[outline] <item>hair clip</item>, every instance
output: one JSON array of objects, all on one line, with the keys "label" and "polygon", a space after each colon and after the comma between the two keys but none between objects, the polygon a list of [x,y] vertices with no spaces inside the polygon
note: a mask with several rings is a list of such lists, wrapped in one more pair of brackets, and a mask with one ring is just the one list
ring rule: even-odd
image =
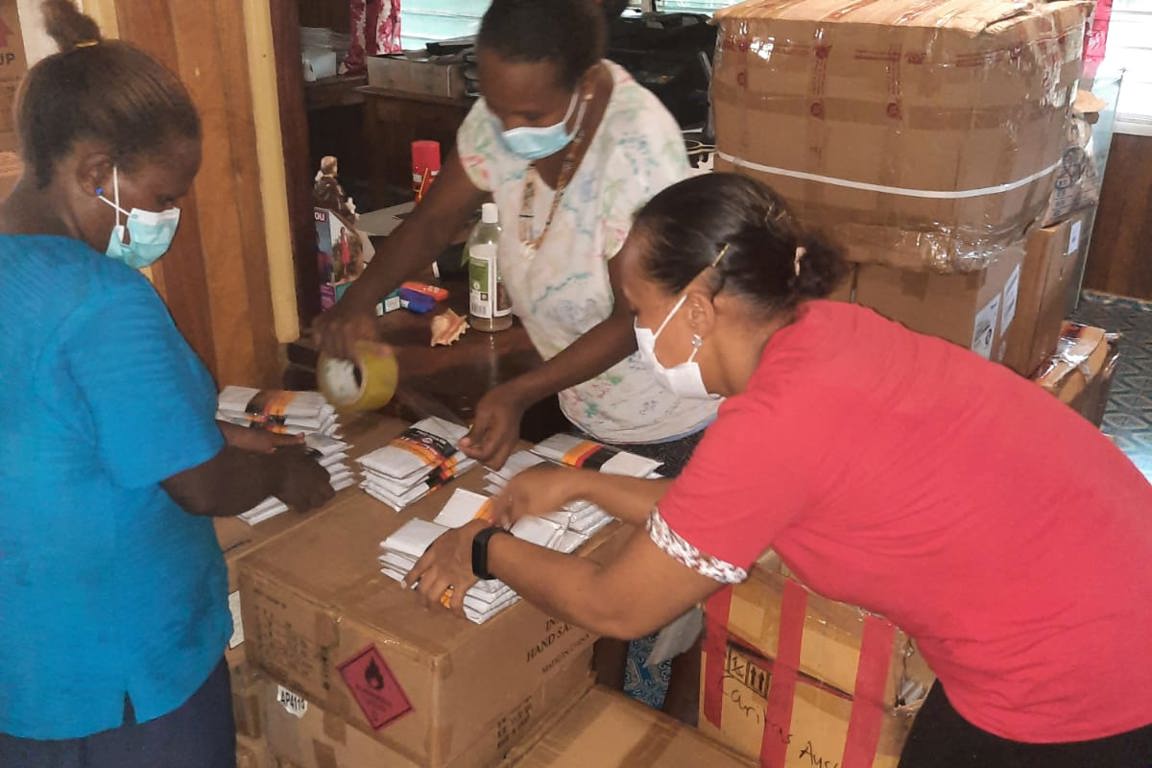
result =
[{"label": "hair clip", "polygon": [[75,49],[88,48],[97,46],[101,42],[98,40],[84,40],[76,43],[74,46]]},{"label": "hair clip", "polygon": [[710,265],[713,268],[717,267],[728,251],[730,247],[730,244],[725,243],[719,252]]},{"label": "hair clip", "polygon": [[801,271],[801,264],[807,253],[806,247],[798,246],[796,249],[794,261],[794,268],[795,276],[799,278]]}]

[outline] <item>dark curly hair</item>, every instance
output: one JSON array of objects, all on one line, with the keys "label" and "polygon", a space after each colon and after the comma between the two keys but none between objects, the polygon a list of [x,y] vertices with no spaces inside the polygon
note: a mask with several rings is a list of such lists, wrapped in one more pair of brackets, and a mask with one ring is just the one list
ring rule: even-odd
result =
[{"label": "dark curly hair", "polygon": [[561,86],[573,90],[583,74],[605,56],[607,28],[604,10],[593,0],[495,0],[482,19],[477,39],[477,47],[490,50],[511,61],[522,62],[548,61],[555,64]]}]

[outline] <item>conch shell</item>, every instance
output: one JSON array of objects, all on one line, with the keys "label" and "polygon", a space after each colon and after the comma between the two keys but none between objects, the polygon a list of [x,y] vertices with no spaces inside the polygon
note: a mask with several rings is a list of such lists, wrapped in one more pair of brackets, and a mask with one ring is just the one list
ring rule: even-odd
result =
[{"label": "conch shell", "polygon": [[434,317],[431,322],[431,346],[449,346],[456,342],[466,331],[469,327],[465,318],[451,310],[447,311]]}]

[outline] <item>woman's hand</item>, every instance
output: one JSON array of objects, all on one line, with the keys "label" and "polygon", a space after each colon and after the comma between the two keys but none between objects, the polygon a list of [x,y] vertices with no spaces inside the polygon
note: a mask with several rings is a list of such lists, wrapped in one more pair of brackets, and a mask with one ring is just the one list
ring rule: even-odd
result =
[{"label": "woman's hand", "polygon": [[450,530],[439,537],[422,556],[404,580],[405,587],[416,588],[428,607],[441,605],[459,616],[464,617],[463,603],[466,593],[478,581],[472,572],[472,543],[475,536],[491,524],[484,520],[475,520],[459,528]]},{"label": "woman's hand", "polygon": [[357,343],[361,341],[377,342],[381,339],[374,306],[363,308],[354,303],[343,301],[314,320],[313,338],[322,353],[335,359],[353,359]]},{"label": "woman's hand", "polygon": [[459,443],[459,449],[468,456],[493,469],[500,469],[515,449],[520,437],[521,422],[527,405],[510,383],[492,389],[484,395],[477,405],[472,429]]},{"label": "woman's hand", "polygon": [[583,480],[594,473],[585,470],[556,466],[541,465],[522,472],[511,480],[501,494],[492,500],[492,517],[498,522],[510,524],[524,517],[545,515],[557,511],[566,504],[581,498]]},{"label": "woman's hand", "polygon": [[266,454],[274,453],[278,448],[303,445],[305,441],[303,435],[280,434],[261,429],[244,427],[226,422],[216,422],[228,445],[250,452]]}]

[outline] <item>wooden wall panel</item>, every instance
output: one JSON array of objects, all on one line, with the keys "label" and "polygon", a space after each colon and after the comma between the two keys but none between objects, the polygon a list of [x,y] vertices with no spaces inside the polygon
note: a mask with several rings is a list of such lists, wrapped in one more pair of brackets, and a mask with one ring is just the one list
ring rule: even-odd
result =
[{"label": "wooden wall panel", "polygon": [[201,113],[204,129],[203,163],[192,194],[182,204],[184,215],[174,248],[153,270],[157,284],[180,328],[221,384],[275,385],[279,378],[278,348],[273,324],[263,213],[258,184],[259,172],[241,4],[227,0],[212,0],[206,3],[172,3],[155,0],[116,0],[120,37],[150,51],[182,77]]},{"label": "wooden wall panel", "polygon": [[300,76],[300,18],[297,11],[297,0],[269,0],[276,60],[280,117],[288,201],[288,212],[291,223],[295,270],[297,305],[301,330],[307,329],[320,310],[319,271],[316,255],[316,230],[312,214],[312,181],[319,166],[312,166],[309,149],[310,137],[303,80]]},{"label": "wooden wall panel", "polygon": [[1101,196],[1084,282],[1084,288],[1125,296],[1152,300],[1152,137],[1117,134],[1113,140]]}]

